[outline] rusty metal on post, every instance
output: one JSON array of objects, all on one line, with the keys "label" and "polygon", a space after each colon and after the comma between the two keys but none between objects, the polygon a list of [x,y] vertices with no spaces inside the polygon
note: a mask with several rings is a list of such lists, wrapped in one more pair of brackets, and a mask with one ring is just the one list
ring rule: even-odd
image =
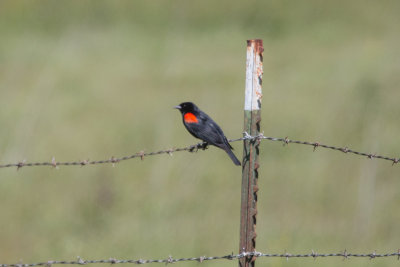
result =
[{"label": "rusty metal on post", "polygon": [[[258,179],[258,171],[259,165],[258,160],[260,139],[253,140],[244,140],[242,175],[241,208],[240,239],[240,244],[239,253],[255,251],[256,227],[257,203]],[[261,110],[263,62],[263,43],[261,39],[247,40],[246,78],[245,98],[244,119],[244,131],[253,136],[257,136],[260,130]],[[256,257],[244,257],[239,260],[239,267],[254,266]]]}]

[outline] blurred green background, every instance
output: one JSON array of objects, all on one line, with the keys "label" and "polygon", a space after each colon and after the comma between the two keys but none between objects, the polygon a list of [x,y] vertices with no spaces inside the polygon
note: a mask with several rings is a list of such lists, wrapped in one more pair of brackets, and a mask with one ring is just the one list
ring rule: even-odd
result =
[{"label": "blurred green background", "polygon": [[[151,151],[184,146],[198,142],[183,128],[180,114],[171,107],[188,100],[195,102],[220,124],[228,138],[242,137],[243,117],[246,39],[257,38],[265,40],[262,127],[265,135],[326,143],[389,156],[399,156],[400,80],[400,1],[208,1],[0,1],[0,160],[2,164],[21,161],[50,161],[53,156],[59,161],[104,159],[132,154],[142,150]],[[0,263],[33,262],[57,259],[100,259],[112,257],[137,259],[225,255],[238,252],[241,169],[234,166],[224,152],[213,147],[204,152],[194,153],[183,152],[127,161],[114,166],[62,167],[58,170],[45,167],[0,169]],[[257,233],[257,251],[276,253],[340,252],[395,252],[400,245],[400,174],[400,165],[391,167],[391,162],[363,158],[334,151],[295,145],[284,146],[280,143],[266,141],[261,144]],[[260,258],[257,265],[280,266],[339,266],[398,266],[397,259],[316,259],[282,259]],[[237,261],[213,261],[202,264],[209,266],[237,266]],[[232,144],[241,158],[242,144],[238,142]],[[194,266],[198,263],[179,263],[180,266]]]}]

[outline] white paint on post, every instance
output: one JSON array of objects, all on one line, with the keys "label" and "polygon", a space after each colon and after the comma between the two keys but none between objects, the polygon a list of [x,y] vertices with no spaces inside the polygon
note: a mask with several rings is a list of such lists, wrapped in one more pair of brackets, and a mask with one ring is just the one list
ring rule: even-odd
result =
[{"label": "white paint on post", "polygon": [[261,103],[262,93],[261,84],[263,71],[262,60],[262,51],[258,51],[260,47],[257,47],[257,40],[249,40],[247,46],[246,72],[245,97],[245,108],[243,109],[250,111],[255,110],[259,110],[261,107]]}]

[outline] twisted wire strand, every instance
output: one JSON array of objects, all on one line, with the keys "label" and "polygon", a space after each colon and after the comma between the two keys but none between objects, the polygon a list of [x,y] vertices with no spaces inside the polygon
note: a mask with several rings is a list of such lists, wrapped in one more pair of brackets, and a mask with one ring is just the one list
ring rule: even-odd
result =
[{"label": "twisted wire strand", "polygon": [[150,259],[146,260],[142,259],[118,259],[114,258],[95,260],[85,260],[78,256],[76,260],[67,261],[57,260],[50,260],[45,262],[29,263],[0,264],[0,267],[28,267],[41,266],[62,265],[75,265],[98,264],[102,264],[106,263],[111,264],[122,264],[127,263],[138,264],[161,263],[167,264],[172,263],[194,261],[201,263],[205,261],[220,260],[231,260],[240,259],[246,257],[250,260],[263,257],[272,258],[284,258],[288,260],[291,258],[313,258],[340,257],[344,259],[357,258],[369,258],[370,260],[378,258],[397,257],[398,261],[400,258],[400,249],[396,252],[379,254],[375,251],[371,253],[350,253],[345,250],[343,252],[335,253],[326,253],[322,254],[318,253],[313,250],[309,253],[301,254],[292,254],[287,252],[279,254],[263,253],[255,251],[253,252],[244,252],[237,254],[230,254],[222,256],[213,256],[209,257],[205,256],[186,258],[174,258],[170,256],[164,259]]},{"label": "twisted wire strand", "polygon": [[[103,160],[86,160],[66,162],[57,162],[53,156],[51,162],[26,162],[25,160],[16,163],[0,164],[0,168],[16,167],[18,169],[23,167],[44,166],[49,166],[57,168],[60,166],[80,166],[104,164],[114,164],[124,161],[136,158],[141,158],[142,161],[146,157],[163,154],[167,154],[171,155],[175,152],[187,151],[190,152],[196,152],[200,149],[205,150],[207,146],[207,144],[203,142],[185,147],[168,149],[151,152],[147,152],[141,151],[137,153],[119,158],[113,157]],[[314,151],[318,148],[324,148],[334,150],[366,157],[370,159],[374,158],[391,161],[393,165],[399,163],[400,158],[391,157],[369,153],[356,151],[347,147],[338,147],[315,142],[292,140],[287,137],[283,138],[271,137],[265,136],[262,134],[255,136],[250,136],[248,133],[244,132],[244,137],[236,139],[229,140],[229,142],[246,141],[257,141],[265,140],[283,142],[284,146],[290,144],[290,143],[313,146]]]},{"label": "twisted wire strand", "polygon": [[244,132],[244,137],[236,139],[230,140],[231,142],[242,140],[256,141],[257,140],[265,140],[282,142],[285,146],[291,143],[304,145],[308,145],[313,147],[315,152],[318,147],[339,151],[345,153],[350,153],[366,157],[370,159],[376,158],[377,159],[381,159],[385,160],[392,161],[392,165],[399,163],[400,158],[391,157],[380,155],[375,154],[377,153],[368,153],[356,151],[347,147],[340,147],[329,145],[323,144],[319,142],[312,142],[304,141],[292,140],[287,137],[283,138],[280,138],[264,136],[262,133],[256,136],[250,136],[248,133]]}]

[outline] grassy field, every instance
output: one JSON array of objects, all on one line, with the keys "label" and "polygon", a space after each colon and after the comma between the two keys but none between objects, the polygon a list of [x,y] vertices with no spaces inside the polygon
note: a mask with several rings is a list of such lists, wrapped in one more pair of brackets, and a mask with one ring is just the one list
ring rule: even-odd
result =
[{"label": "grassy field", "polygon": [[[389,156],[400,157],[400,64],[400,1],[235,1],[63,1],[7,1],[0,2],[0,163],[27,161],[50,161],[53,155],[57,161],[104,159],[132,154],[142,150],[150,151],[184,146],[198,142],[183,128],[180,113],[171,108],[183,101],[194,101],[218,122],[229,138],[239,138],[243,129],[243,117],[246,39],[257,38],[265,40],[262,127],[265,135],[326,143]],[[220,149],[211,148],[204,152],[163,155],[111,165],[82,167],[0,169],[0,263],[31,262],[64,259],[132,258],[136,259],[224,255],[238,252],[241,172]],[[339,252],[394,252],[399,248],[400,236],[400,165],[319,149],[313,153],[312,148],[264,141],[261,145],[257,234],[257,251],[278,253]],[[264,259],[258,259],[258,266],[398,266],[397,259],[316,259]],[[204,263],[208,266],[237,266],[236,260]],[[242,144],[232,143],[237,156],[242,157]],[[180,266],[194,266],[198,263],[179,263]]]}]

